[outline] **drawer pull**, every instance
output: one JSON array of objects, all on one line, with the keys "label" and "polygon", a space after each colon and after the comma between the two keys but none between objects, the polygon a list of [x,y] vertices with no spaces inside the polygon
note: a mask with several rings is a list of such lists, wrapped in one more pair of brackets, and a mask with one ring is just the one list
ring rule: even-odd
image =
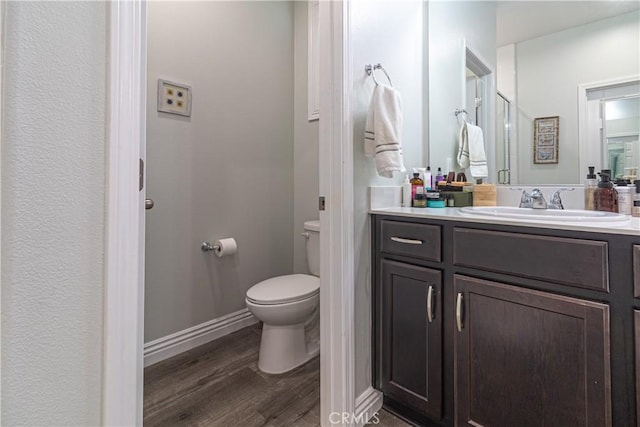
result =
[{"label": "drawer pull", "polygon": [[423,245],[423,240],[409,239],[399,237],[391,237],[390,239],[395,242],[400,243],[415,245]]},{"label": "drawer pull", "polygon": [[463,327],[462,310],[463,298],[463,294],[458,292],[457,296],[456,309],[456,320],[457,328],[459,332],[462,332]]},{"label": "drawer pull", "polygon": [[433,313],[433,293],[434,287],[433,285],[429,285],[428,289],[427,300],[427,316],[429,323],[433,322],[434,318]]}]

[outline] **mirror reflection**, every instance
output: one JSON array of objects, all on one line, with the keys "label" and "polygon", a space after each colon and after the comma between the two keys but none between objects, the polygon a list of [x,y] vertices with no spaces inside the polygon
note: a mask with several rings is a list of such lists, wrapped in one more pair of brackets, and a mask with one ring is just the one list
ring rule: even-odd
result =
[{"label": "mirror reflection", "polygon": [[[429,150],[431,167],[452,165],[455,171],[462,170],[454,160],[458,145],[458,127],[453,111],[463,108],[467,110],[470,121],[477,123],[483,130],[489,167],[489,181],[507,184],[581,184],[590,164],[598,169],[611,168],[618,178],[635,178],[640,167],[640,117],[637,112],[640,93],[640,22],[639,3],[630,1],[508,2],[429,2]],[[538,144],[557,144],[557,159],[548,163],[535,163],[534,157],[540,148],[534,142],[534,129],[537,119],[559,116],[557,138],[538,139]],[[468,51],[490,71],[480,80],[469,63]],[[484,99],[478,96],[479,88],[485,91]],[[455,53],[443,52],[447,47]],[[551,153],[553,148],[542,146]]]},{"label": "mirror reflection", "polygon": [[611,99],[602,101],[603,123],[603,147],[604,151],[603,158],[606,168],[611,169],[613,179],[635,180],[638,174],[638,166],[640,162],[640,147],[638,127],[640,120],[640,95],[636,95],[628,97]]}]

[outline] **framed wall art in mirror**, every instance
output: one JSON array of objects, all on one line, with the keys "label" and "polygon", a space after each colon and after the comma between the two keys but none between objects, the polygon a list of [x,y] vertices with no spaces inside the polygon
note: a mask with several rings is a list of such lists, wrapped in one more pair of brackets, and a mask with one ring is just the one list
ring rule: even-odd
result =
[{"label": "framed wall art in mirror", "polygon": [[535,164],[558,164],[559,130],[559,115],[550,117],[536,118],[534,121],[534,128],[533,159]]}]

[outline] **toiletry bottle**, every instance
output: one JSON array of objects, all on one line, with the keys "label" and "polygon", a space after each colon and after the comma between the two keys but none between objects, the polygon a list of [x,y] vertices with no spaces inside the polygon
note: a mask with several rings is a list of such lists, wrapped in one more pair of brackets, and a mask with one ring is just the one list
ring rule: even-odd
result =
[{"label": "toiletry bottle", "polygon": [[632,202],[632,198],[631,187],[627,187],[627,182],[620,179],[616,181],[616,186],[615,188],[618,194],[618,213],[626,215],[631,215]]},{"label": "toiletry bottle", "polygon": [[635,185],[635,192],[633,196],[632,216],[636,217],[640,217],[640,180],[636,180],[634,181]]},{"label": "toiletry bottle", "polygon": [[595,210],[594,199],[594,193],[597,187],[597,177],[594,172],[595,166],[588,166],[589,172],[586,178],[585,185],[585,189],[584,210]]},{"label": "toiletry bottle", "polygon": [[424,188],[420,185],[421,186],[416,187],[416,193],[413,202],[413,207],[420,208],[426,208],[427,206],[427,200],[426,196],[424,192]]},{"label": "toiletry bottle", "polygon": [[443,181],[445,177],[442,175],[442,171],[440,167],[438,167],[437,172],[436,178],[435,179],[435,183],[436,189],[441,181]]},{"label": "toiletry bottle", "polygon": [[618,211],[618,196],[617,191],[613,188],[613,184],[610,180],[610,172],[604,170],[599,174],[601,178],[597,188],[594,193],[594,200],[595,210],[612,212],[617,213]]},{"label": "toiletry bottle", "polygon": [[409,180],[409,179],[407,174],[404,183],[403,181],[402,188],[402,207],[411,207],[412,205],[412,186]]},{"label": "toiletry bottle", "polygon": [[425,173],[424,176],[424,185],[427,190],[429,190],[433,189],[433,178],[430,167],[428,165]]},{"label": "toiletry bottle", "polygon": [[412,206],[416,207],[415,206],[416,191],[418,187],[423,187],[423,180],[419,178],[419,173],[413,173],[413,177],[410,181],[410,183],[412,187],[412,195],[411,193]]}]

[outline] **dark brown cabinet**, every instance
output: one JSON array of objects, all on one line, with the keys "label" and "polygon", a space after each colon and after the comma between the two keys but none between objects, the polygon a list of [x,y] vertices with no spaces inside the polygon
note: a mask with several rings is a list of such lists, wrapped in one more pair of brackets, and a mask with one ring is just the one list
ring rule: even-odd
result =
[{"label": "dark brown cabinet", "polygon": [[441,271],[390,260],[382,259],[380,269],[380,295],[379,338],[381,345],[379,372],[380,388],[386,396],[399,401],[416,412],[439,420],[442,412],[442,312]]},{"label": "dark brown cabinet", "polygon": [[[636,407],[640,408],[640,314],[640,310],[634,310],[635,341],[635,383]],[[639,410],[636,411],[636,425],[640,427],[640,409]]]},{"label": "dark brown cabinet", "polygon": [[456,298],[456,333],[454,343],[456,425],[485,426],[539,426],[543,425],[574,426],[611,426],[611,406],[609,360],[609,309],[607,305],[468,277],[455,274],[454,279],[454,290]]},{"label": "dark brown cabinet", "polygon": [[452,219],[412,218],[375,214],[373,224],[373,384],[384,393],[384,406],[421,426],[438,427],[469,426],[640,426],[640,236],[478,223]]}]

